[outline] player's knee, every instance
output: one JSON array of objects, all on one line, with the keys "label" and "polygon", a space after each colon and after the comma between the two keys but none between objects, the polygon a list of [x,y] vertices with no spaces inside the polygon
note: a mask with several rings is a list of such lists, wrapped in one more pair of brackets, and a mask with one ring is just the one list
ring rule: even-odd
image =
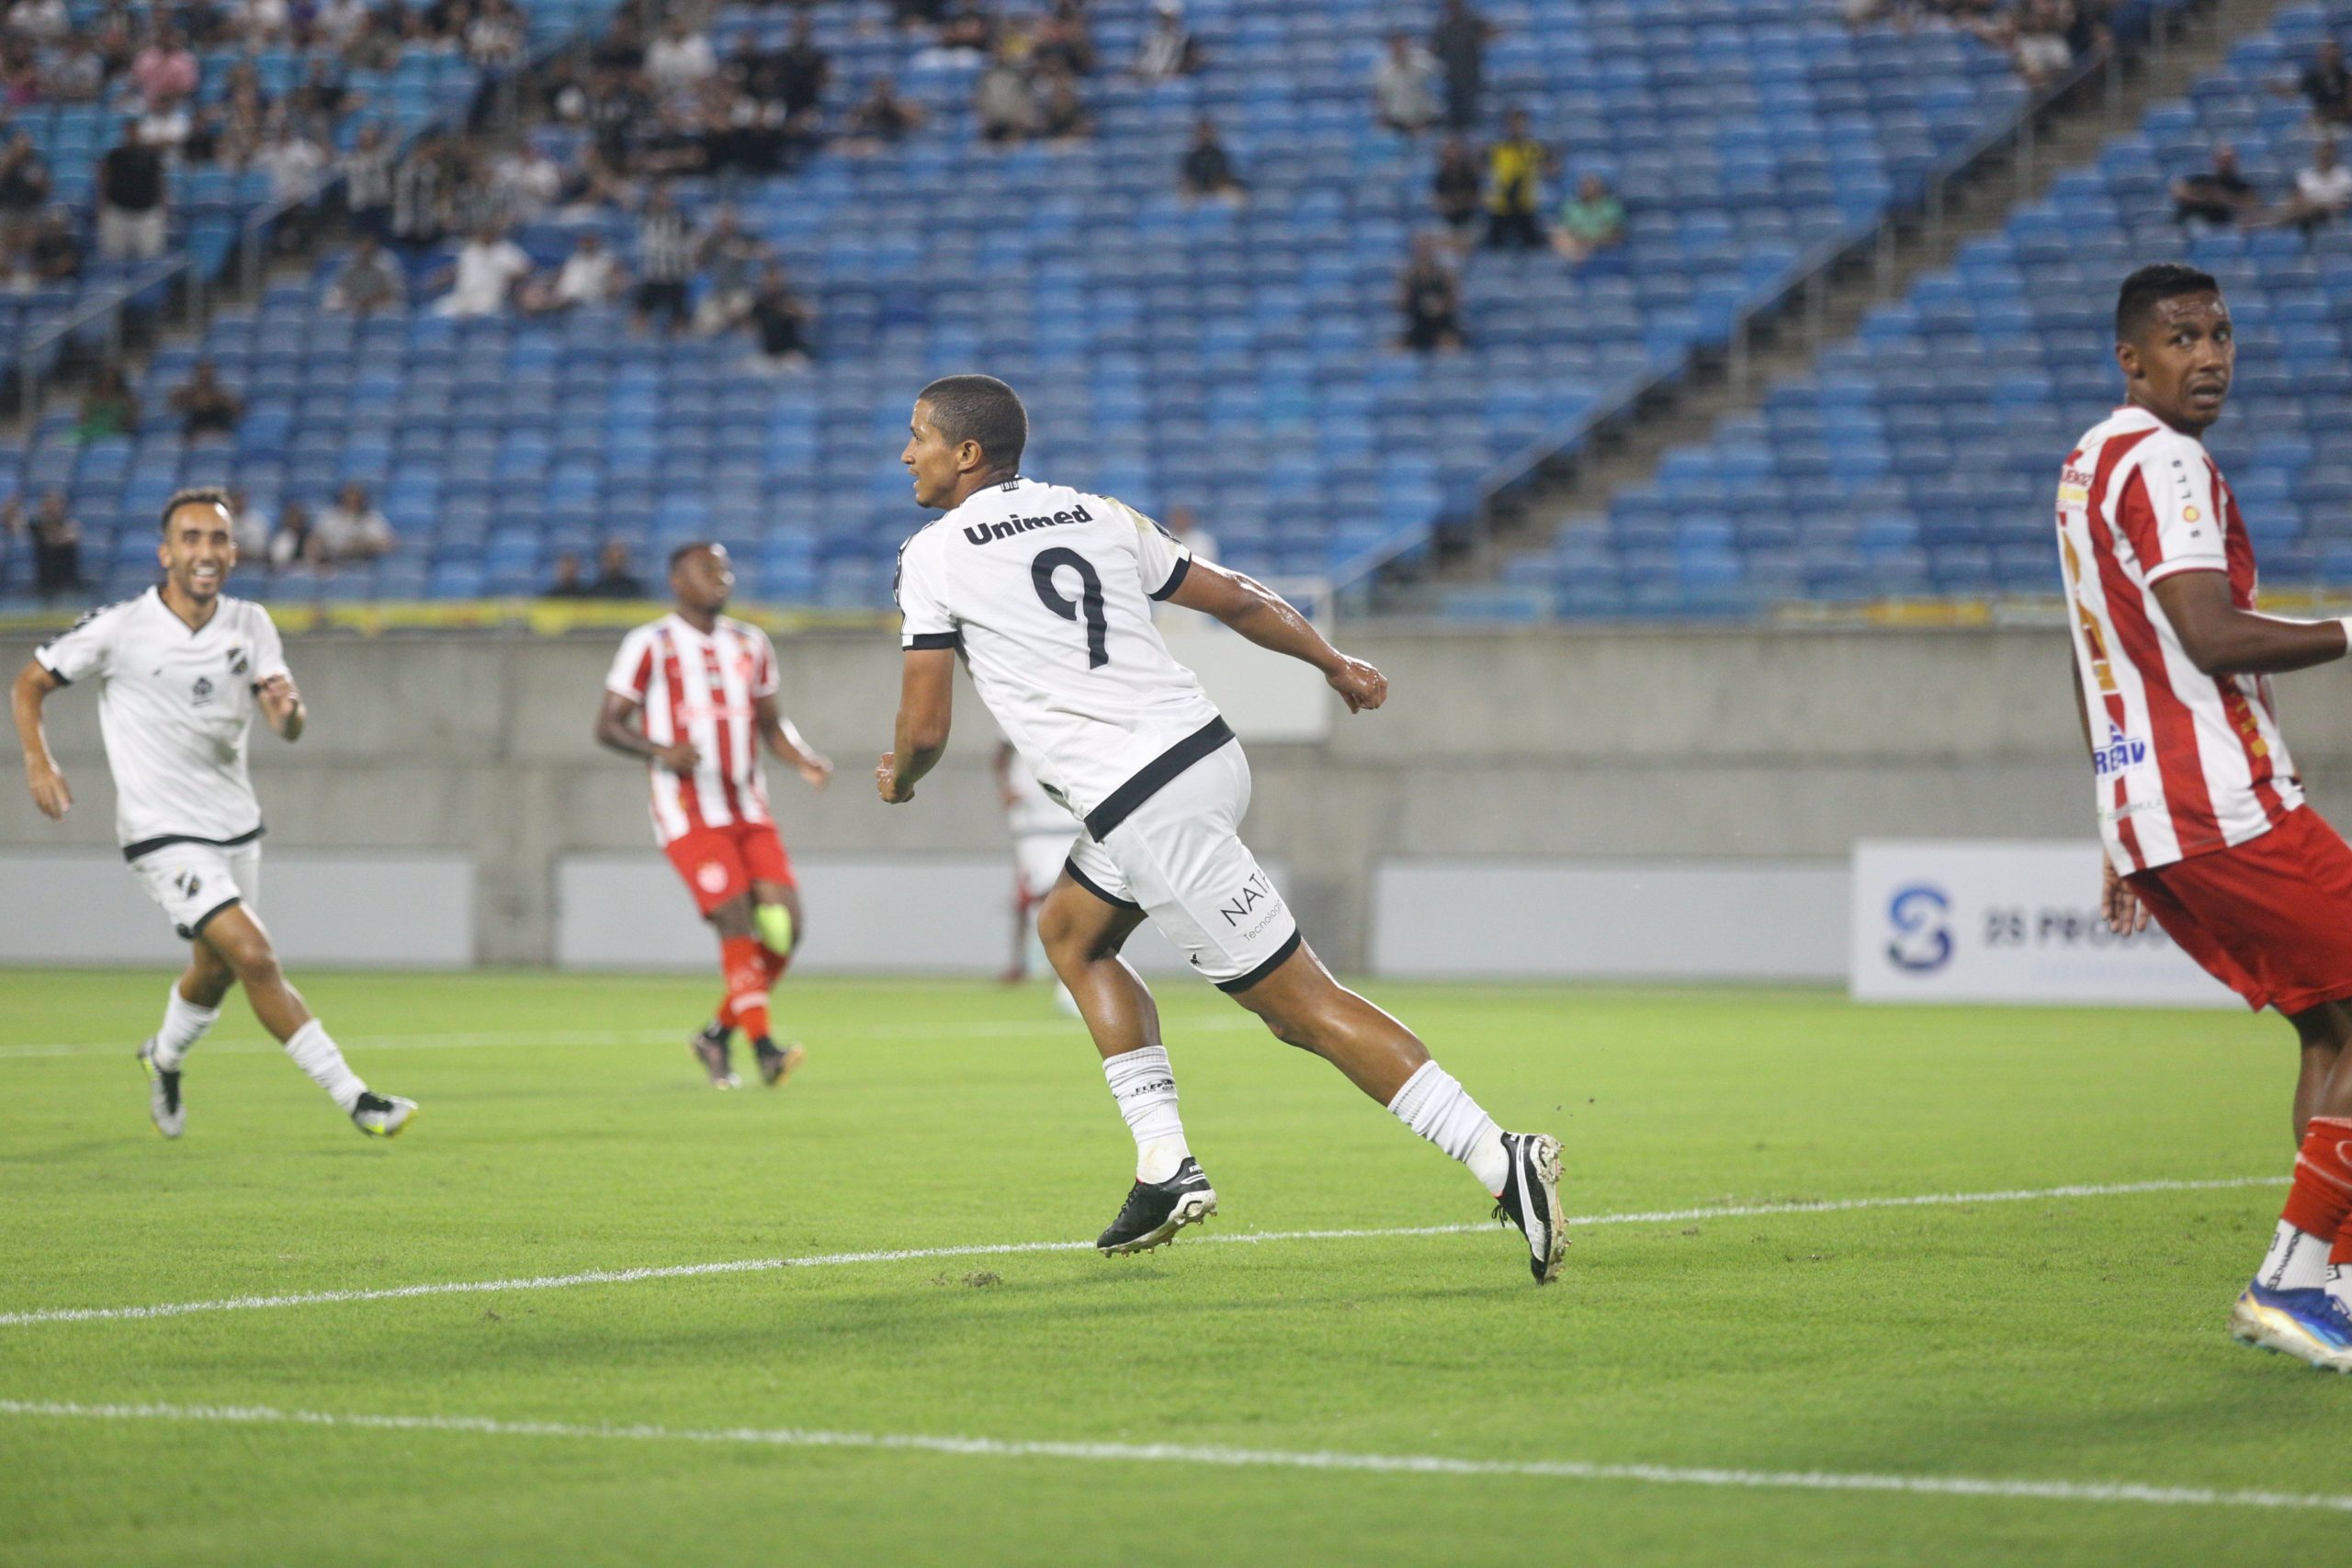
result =
[{"label": "player's knee", "polygon": [[273,949],[265,943],[226,955],[234,978],[250,991],[275,988],[283,983],[283,973],[279,961]]}]

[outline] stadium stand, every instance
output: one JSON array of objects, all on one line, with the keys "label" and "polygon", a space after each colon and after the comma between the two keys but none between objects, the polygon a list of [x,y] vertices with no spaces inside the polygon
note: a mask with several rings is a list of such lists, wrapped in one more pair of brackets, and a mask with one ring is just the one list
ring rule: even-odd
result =
[{"label": "stadium stand", "polygon": [[[1672,0],[1492,5],[1487,120],[1517,105],[1564,158],[1563,184],[1589,169],[1607,175],[1629,206],[1628,243],[1576,268],[1549,254],[1477,254],[1464,267],[1465,352],[1421,356],[1396,350],[1394,292],[1412,230],[1427,225],[1433,149],[1374,124],[1369,80],[1389,28],[1426,29],[1433,6],[1379,0],[1283,7],[1198,0],[1189,9],[1205,68],[1150,85],[1120,73],[1147,25],[1145,0],[1106,0],[1091,10],[1104,67],[1082,84],[1096,134],[1078,144],[983,147],[971,107],[973,68],[886,27],[888,6],[868,0],[817,13],[834,69],[832,117],[885,73],[930,112],[922,131],[870,157],[820,154],[794,175],[741,183],[728,194],[816,306],[817,371],[781,380],[743,368],[741,341],[637,339],[616,310],[578,310],[559,321],[442,321],[422,310],[357,321],[322,310],[325,270],[216,319],[200,344],[157,354],[144,382],[149,409],[204,354],[251,404],[234,446],[187,446],[166,423],[79,447],[62,415],[0,457],[0,485],[66,487],[111,589],[142,581],[151,507],[175,484],[237,478],[263,508],[319,503],[354,476],[376,491],[401,542],[391,559],[316,582],[298,573],[248,586],[279,595],[463,597],[529,592],[559,555],[617,536],[648,558],[669,539],[712,533],[737,546],[751,592],[775,603],[887,604],[893,551],[915,519],[895,461],[910,392],[933,372],[985,366],[1024,388],[1041,428],[1032,466],[1154,508],[1190,502],[1212,519],[1227,559],[1261,573],[1341,573],[1410,547],[1496,464],[1629,385],[1677,372],[1819,245],[1866,233],[1945,156],[2016,117],[2024,94],[2007,58],[1962,32],[1844,25],[1834,0]],[[1175,173],[1200,115],[1217,122],[1252,193],[1247,206],[1184,201]],[[722,47],[747,29],[774,49],[791,22],[775,10],[724,8],[711,28]],[[576,227],[537,223],[516,236],[542,265],[565,253]],[[594,220],[626,254],[635,226],[611,213]],[[707,214],[718,192],[681,180],[688,209]],[[28,579],[20,550],[1,582],[20,596]]]},{"label": "stadium stand", "polygon": [[2115,285],[2133,265],[2177,255],[2222,279],[2238,327],[2239,360],[2233,401],[2208,443],[2240,497],[2267,588],[2352,587],[2352,471],[2340,440],[2352,427],[2352,222],[2217,227],[2176,220],[2169,182],[2209,168],[2216,143],[2233,143],[2245,175],[2274,209],[2324,137],[2302,99],[2285,89],[2326,36],[2352,42],[2352,3],[2290,7],[2182,99],[2148,111],[2137,133],[2112,139],[2093,165],[2061,175],[2044,199],[2016,209],[2001,233],[1963,244],[1952,266],[1918,281],[1902,302],[1873,311],[1854,339],[1822,354],[1812,375],[1773,388],[1759,412],[1724,420],[1707,441],[1670,451],[1648,485],[1620,492],[1600,522],[1565,526],[1548,549],[1513,561],[1504,576],[1570,616],[1742,616],[1793,601],[2054,597],[2059,581],[2052,521],[2056,469],[2074,440],[2118,400],[2111,326]]}]

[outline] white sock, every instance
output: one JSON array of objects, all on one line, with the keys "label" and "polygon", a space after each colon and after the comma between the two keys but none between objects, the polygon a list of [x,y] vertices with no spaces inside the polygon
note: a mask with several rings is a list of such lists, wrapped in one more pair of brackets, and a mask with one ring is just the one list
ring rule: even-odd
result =
[{"label": "white sock", "polygon": [[164,1070],[177,1069],[187,1052],[198,1042],[219,1018],[220,1008],[202,1008],[182,998],[176,980],[170,986],[163,1021],[156,1034],[153,1055],[154,1065]]},{"label": "white sock", "polygon": [[2327,1286],[2332,1240],[2304,1233],[2284,1220],[2279,1221],[2271,1247],[2255,1278],[2267,1288],[2290,1290],[2322,1289]]},{"label": "white sock", "polygon": [[1453,1077],[1432,1061],[1425,1062],[1403,1086],[1386,1108],[1414,1132],[1466,1166],[1490,1193],[1499,1193],[1509,1182],[1510,1168],[1499,1128]]},{"label": "white sock", "polygon": [[1179,1115],[1177,1089],[1169,1057],[1163,1047],[1152,1046],[1105,1058],[1103,1066],[1109,1088],[1137,1145],[1137,1181],[1155,1182],[1169,1179],[1190,1153]]},{"label": "white sock", "polygon": [[347,1066],[339,1048],[315,1018],[301,1027],[284,1045],[292,1061],[331,1095],[340,1108],[350,1112],[367,1086]]},{"label": "white sock", "polygon": [[2332,1263],[2328,1266],[2326,1289],[2329,1294],[2348,1310],[2352,1310],[2352,1270],[2342,1265]]}]

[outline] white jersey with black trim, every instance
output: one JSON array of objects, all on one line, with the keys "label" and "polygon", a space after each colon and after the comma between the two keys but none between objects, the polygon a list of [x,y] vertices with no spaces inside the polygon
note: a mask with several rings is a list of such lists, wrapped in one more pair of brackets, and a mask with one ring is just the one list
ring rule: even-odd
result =
[{"label": "white jersey with black trim", "polygon": [[1151,618],[1151,604],[1176,592],[1191,565],[1191,553],[1150,519],[1116,500],[1023,478],[989,486],[914,535],[901,549],[898,587],[904,649],[959,649],[981,699],[1036,778],[1099,838],[1169,777],[1234,738],[1194,675],[1170,655]]},{"label": "white jersey with black trim", "polygon": [[103,739],[117,793],[117,835],[128,859],[183,840],[230,846],[254,840],[263,830],[261,811],[248,775],[247,745],[253,718],[260,710],[254,688],[266,678],[289,673],[278,632],[263,605],[222,594],[206,624],[192,630],[152,588],[138,597],[97,609],[35,653],[40,664],[67,684],[96,680]]}]

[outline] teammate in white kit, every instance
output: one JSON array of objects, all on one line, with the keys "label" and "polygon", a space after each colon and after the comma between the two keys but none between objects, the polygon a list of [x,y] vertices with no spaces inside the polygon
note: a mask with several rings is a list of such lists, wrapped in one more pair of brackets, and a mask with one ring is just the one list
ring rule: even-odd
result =
[{"label": "teammate in white kit", "polygon": [[1008,741],[1000,746],[995,761],[995,775],[1013,846],[1014,886],[1012,957],[1004,980],[1016,985],[1030,978],[1033,919],[1058,879],[1080,827],[1068,809],[1049,795],[1020,758],[1018,750]]},{"label": "teammate in white kit", "polygon": [[1260,645],[1315,665],[1354,713],[1382,705],[1386,682],[1374,667],[1339,653],[1283,600],[1252,581],[1196,560],[1152,521],[1117,501],[1023,478],[1018,469],[1029,425],[1013,389],[990,377],[956,376],[931,383],[916,401],[903,454],[919,505],[945,512],[901,547],[899,590],[904,656],[895,747],[876,766],[877,791],[888,804],[904,803],[942,756],[950,732],[953,665],[962,657],[983,702],[1046,788],[1084,825],[1038,921],[1049,957],[1085,1017],[1138,1150],[1135,1186],[1097,1245],[1105,1254],[1148,1250],[1216,1212],[1216,1193],[1188,1147],[1152,997],[1119,950],[1148,917],[1207,979],[1261,1017],[1278,1038],[1325,1057],[1419,1134],[1469,1167],[1526,1239],[1536,1280],[1555,1277],[1565,1243],[1557,1196],[1559,1143],[1547,1135],[1503,1133],[1403,1024],[1335,982],[1306,946],[1284,902],[1238,835],[1251,784],[1240,746],[1190,671],[1174,661],[1150,619],[1154,600],[1205,612]]},{"label": "teammate in white kit", "polygon": [[151,1076],[151,1116],[166,1138],[184,1132],[183,1059],[215,1021],[229,987],[242,982],[256,1017],[364,1134],[395,1136],[416,1113],[414,1101],[371,1093],[286,977],[255,909],[263,820],[247,773],[246,742],[256,712],[288,742],[300,739],[308,716],[266,610],[220,592],[237,559],[226,492],[204,488],[175,493],[164,508],[159,557],[165,579],[158,588],[94,612],[38,651],[15,680],[12,708],[33,800],[45,816],[61,819],[72,805],[68,784],[46,745],[41,715],[48,694],[75,682],[97,681],[104,742],[118,796],[117,834],[130,867],[191,948],[190,965],[169,992],[160,1030],[137,1053]]}]

